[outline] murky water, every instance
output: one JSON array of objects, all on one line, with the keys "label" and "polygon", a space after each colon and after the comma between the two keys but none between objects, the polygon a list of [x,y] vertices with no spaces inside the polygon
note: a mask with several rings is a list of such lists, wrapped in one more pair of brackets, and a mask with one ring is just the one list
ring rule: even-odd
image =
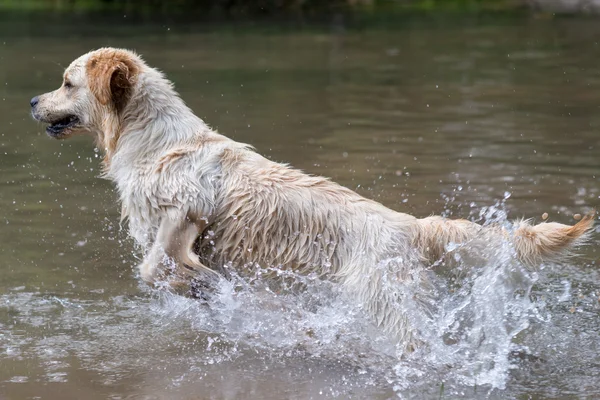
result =
[{"label": "murky water", "polygon": [[97,25],[85,29],[60,26],[60,36],[47,26],[13,22],[0,40],[0,263],[0,399],[135,398],[295,398],[543,398],[600,396],[600,277],[597,266],[597,239],[570,263],[528,272],[515,261],[505,243],[472,250],[476,257],[458,261],[472,272],[466,276],[440,275],[434,278],[439,294],[427,315],[410,315],[429,345],[400,361],[389,343],[334,285],[313,280],[306,293],[275,296],[239,280],[223,286],[217,302],[208,306],[191,300],[153,293],[138,282],[133,268],[137,261],[132,244],[119,224],[119,209],[111,184],[98,178],[99,157],[86,137],[64,142],[51,141],[29,116],[28,98],[58,86],[63,68],[81,53],[105,45],[134,48],[171,77],[185,101],[205,120],[234,139],[255,145],[261,153],[316,174],[323,174],[393,208],[419,216],[435,213],[486,220],[550,215],[553,220],[572,223],[572,215],[598,205],[600,75],[598,67],[600,25],[594,20],[558,20],[517,19],[496,24],[450,22],[361,31],[346,28],[338,20],[330,30],[273,30],[205,28],[164,24],[142,28],[119,21],[119,32]]}]

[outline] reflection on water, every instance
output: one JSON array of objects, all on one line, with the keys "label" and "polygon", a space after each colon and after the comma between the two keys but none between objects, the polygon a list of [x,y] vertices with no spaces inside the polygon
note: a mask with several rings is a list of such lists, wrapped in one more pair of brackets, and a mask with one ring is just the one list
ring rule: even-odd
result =
[{"label": "reflection on water", "polygon": [[440,298],[429,316],[415,315],[431,345],[399,363],[390,345],[333,286],[315,281],[311,291],[293,299],[223,286],[220,300],[210,307],[183,298],[158,296],[139,284],[132,267],[137,261],[131,243],[121,229],[112,185],[98,178],[99,156],[86,137],[62,143],[50,140],[28,116],[28,98],[58,86],[63,68],[78,55],[102,45],[134,48],[167,73],[190,106],[209,123],[236,140],[251,143],[272,159],[285,161],[312,173],[325,175],[391,207],[420,216],[436,213],[476,218],[483,207],[493,206],[509,192],[511,196],[502,207],[511,217],[551,215],[551,219],[568,223],[572,214],[598,204],[598,134],[600,97],[595,23],[571,19],[562,21],[517,20],[503,25],[456,24],[364,31],[334,28],[331,33],[302,31],[261,33],[249,30],[194,33],[194,29],[160,25],[117,38],[94,30],[82,38],[73,33],[62,37],[10,34],[0,44],[0,202],[4,227],[0,231],[0,395],[7,398],[322,398],[388,398],[396,394],[411,398],[455,397],[478,398],[589,396],[599,395],[600,282],[594,245],[568,265],[546,267],[538,272],[524,271],[499,245],[490,261],[461,260],[463,267],[475,262],[473,276],[461,277],[455,288],[451,277],[438,277]]}]

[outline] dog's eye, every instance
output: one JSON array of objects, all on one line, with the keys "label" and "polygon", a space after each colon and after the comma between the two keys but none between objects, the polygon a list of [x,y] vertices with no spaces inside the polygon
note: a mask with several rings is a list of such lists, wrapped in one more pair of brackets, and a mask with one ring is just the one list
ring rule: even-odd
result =
[{"label": "dog's eye", "polygon": [[72,88],[73,86],[71,82],[67,81],[65,82],[64,83],[64,87],[68,89]]}]

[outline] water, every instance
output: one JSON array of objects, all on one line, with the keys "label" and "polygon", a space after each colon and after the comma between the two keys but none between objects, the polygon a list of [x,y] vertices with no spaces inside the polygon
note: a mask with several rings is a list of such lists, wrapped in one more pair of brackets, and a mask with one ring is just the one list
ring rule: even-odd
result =
[{"label": "water", "polygon": [[255,146],[271,159],[288,162],[311,173],[322,174],[398,210],[423,217],[433,213],[508,223],[506,218],[537,217],[548,211],[552,220],[573,223],[571,216],[597,204],[599,100],[597,21],[517,19],[493,23],[452,21],[355,31],[338,19],[330,29],[231,29],[160,24],[141,27],[120,19],[117,31],[98,24],[89,27],[35,23],[21,18],[4,25],[4,38],[0,40],[0,224],[0,397],[10,399],[33,398],[266,398],[501,398],[600,397],[600,274],[597,269],[597,239],[570,262],[531,271],[516,262],[507,243],[480,243],[454,252],[456,267],[430,274],[435,295],[426,303],[411,302],[409,286],[404,304],[427,345],[400,359],[394,347],[335,285],[309,277],[291,277],[306,282],[307,291],[276,294],[240,278],[222,283],[217,300],[210,304],[154,293],[137,281],[134,266],[139,260],[119,221],[119,209],[111,183],[99,179],[99,156],[87,137],[59,143],[48,138],[28,114],[28,99],[58,86],[63,68],[81,53],[105,45],[135,48],[153,65],[167,72],[190,107],[220,132]]}]

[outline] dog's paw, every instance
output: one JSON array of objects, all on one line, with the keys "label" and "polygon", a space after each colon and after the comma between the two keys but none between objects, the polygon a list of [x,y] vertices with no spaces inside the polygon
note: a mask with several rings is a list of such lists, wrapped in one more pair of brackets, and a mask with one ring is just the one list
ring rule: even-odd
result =
[{"label": "dog's paw", "polygon": [[190,291],[189,296],[197,299],[202,301],[209,302],[211,298],[215,291],[215,287],[210,282],[195,280],[193,280],[190,286]]},{"label": "dog's paw", "polygon": [[156,280],[156,272],[157,266],[147,262],[142,263],[138,265],[138,270],[140,274],[141,279],[145,282],[149,284],[154,284]]}]

